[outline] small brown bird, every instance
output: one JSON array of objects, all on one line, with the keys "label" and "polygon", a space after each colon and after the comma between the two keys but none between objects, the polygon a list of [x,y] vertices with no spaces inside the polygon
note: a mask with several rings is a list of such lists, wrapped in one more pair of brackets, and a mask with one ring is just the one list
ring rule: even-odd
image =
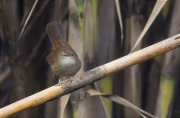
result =
[{"label": "small brown bird", "polygon": [[[81,62],[78,57],[74,50],[71,47],[67,42],[66,39],[66,35],[65,30],[61,22],[60,21],[58,22],[52,22],[47,24],[46,29],[46,33],[47,33],[49,37],[53,47],[52,48],[52,52],[48,55],[47,55],[46,59],[51,66],[52,71],[55,75],[59,76],[62,81],[69,78],[69,77],[74,75],[80,70],[81,66]],[[59,81],[60,83],[60,80]]]}]

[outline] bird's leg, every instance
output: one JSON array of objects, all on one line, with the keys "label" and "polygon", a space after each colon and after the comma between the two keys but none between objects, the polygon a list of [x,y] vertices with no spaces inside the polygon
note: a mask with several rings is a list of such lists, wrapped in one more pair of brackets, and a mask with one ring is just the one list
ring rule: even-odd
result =
[{"label": "bird's leg", "polygon": [[58,85],[61,86],[61,81],[59,77],[59,81]]},{"label": "bird's leg", "polygon": [[60,76],[58,85],[61,86],[61,82],[65,80],[69,79],[69,77],[61,77]]}]

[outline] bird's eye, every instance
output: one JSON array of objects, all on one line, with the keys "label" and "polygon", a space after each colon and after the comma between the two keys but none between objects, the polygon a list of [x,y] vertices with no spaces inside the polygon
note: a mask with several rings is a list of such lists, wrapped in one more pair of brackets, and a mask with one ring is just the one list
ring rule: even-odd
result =
[{"label": "bird's eye", "polygon": [[68,56],[68,54],[63,52],[62,51],[63,56]]}]

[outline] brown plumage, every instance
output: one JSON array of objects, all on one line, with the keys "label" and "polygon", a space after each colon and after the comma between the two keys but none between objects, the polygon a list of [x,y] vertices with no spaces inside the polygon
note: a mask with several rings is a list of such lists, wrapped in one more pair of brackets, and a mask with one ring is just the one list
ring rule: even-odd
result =
[{"label": "brown plumage", "polygon": [[65,30],[61,22],[60,21],[58,22],[54,22],[48,23],[46,27],[46,31],[49,37],[53,47],[52,50],[52,52],[48,55],[47,55],[46,59],[51,66],[52,70],[52,72],[56,75],[60,77],[67,77],[75,75],[79,70],[81,67],[81,62],[78,57],[77,55],[71,47],[66,41],[66,37]]}]

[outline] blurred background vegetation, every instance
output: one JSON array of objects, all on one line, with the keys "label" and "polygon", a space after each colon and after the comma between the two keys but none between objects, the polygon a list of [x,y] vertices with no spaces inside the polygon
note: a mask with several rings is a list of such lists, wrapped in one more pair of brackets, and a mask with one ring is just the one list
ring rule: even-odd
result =
[{"label": "blurred background vegetation", "polygon": [[[0,108],[40,91],[57,83],[59,79],[51,73],[50,67],[44,58],[51,50],[52,46],[45,32],[45,27],[47,23],[54,21],[62,21],[67,33],[67,39],[69,43],[77,53],[82,62],[82,67],[80,73],[126,55],[130,52],[142,31],[149,18],[152,11],[156,3],[156,0],[121,0],[118,2],[114,0],[38,0],[25,0],[21,1],[13,0],[0,0],[0,40],[1,44],[0,53]],[[179,81],[180,77],[180,48],[169,52],[142,63],[126,69],[109,76],[92,85],[88,86],[83,89],[93,88],[104,93],[113,94],[120,96],[146,111],[161,118],[170,117],[180,117]],[[98,96],[94,97],[88,96],[84,93],[86,95],[84,99],[78,103],[74,104],[68,103],[64,117],[70,117],[87,118],[102,118],[107,117],[105,111],[107,111],[110,117],[116,117],[139,118],[139,114],[131,109]],[[180,0],[174,0],[172,1],[167,1],[143,39],[136,48],[136,50],[143,48],[167,38],[180,33]],[[23,111],[12,116],[20,118],[36,117],[48,117],[46,118],[60,117],[59,112],[62,108],[60,104],[60,100],[56,99],[47,103],[34,108]],[[118,12],[121,12],[122,25],[118,16]],[[27,18],[32,10],[32,12],[26,25]],[[18,39],[23,27],[24,29],[19,40]],[[32,9],[34,4],[34,9]]]}]

